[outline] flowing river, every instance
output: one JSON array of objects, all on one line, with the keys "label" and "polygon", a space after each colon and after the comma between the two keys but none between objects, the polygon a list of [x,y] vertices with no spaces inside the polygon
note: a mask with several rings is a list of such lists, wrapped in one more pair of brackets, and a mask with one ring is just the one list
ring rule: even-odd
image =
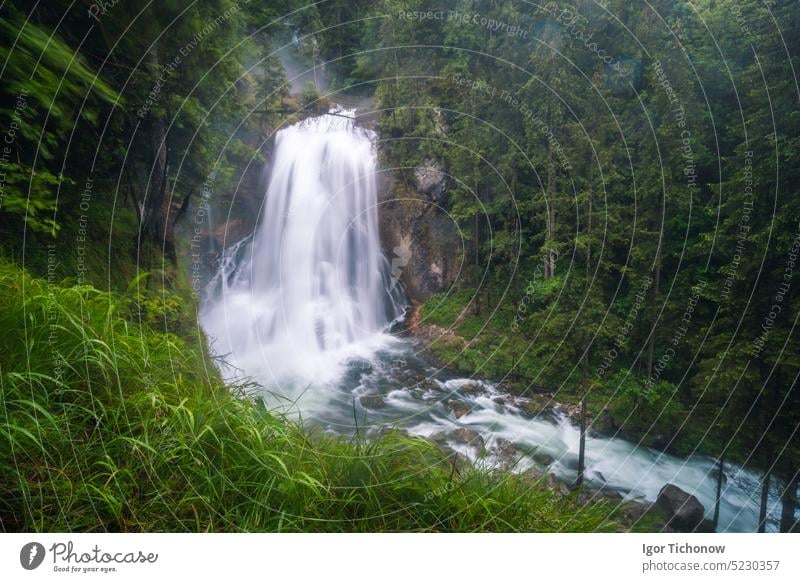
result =
[{"label": "flowing river", "polygon": [[[517,399],[489,382],[450,375],[422,357],[414,340],[396,332],[405,314],[406,300],[381,249],[378,234],[375,133],[355,125],[350,111],[338,110],[287,127],[278,133],[271,176],[258,231],[225,251],[219,270],[208,285],[199,319],[224,363],[221,371],[230,379],[252,377],[262,386],[267,403],[336,434],[375,433],[393,426],[434,440],[484,467],[503,466],[516,472],[536,468],[571,483],[576,477],[579,430],[558,408],[535,415],[524,412]],[[711,518],[716,494],[715,460],[701,455],[681,459],[628,441],[589,433],[586,444],[586,478],[588,487],[614,489],[627,499],[653,501],[668,481],[699,498]],[[759,475],[726,463],[726,479],[722,486],[719,531],[756,531],[760,488]],[[776,531],[781,504],[773,487],[768,508],[768,530]]]}]

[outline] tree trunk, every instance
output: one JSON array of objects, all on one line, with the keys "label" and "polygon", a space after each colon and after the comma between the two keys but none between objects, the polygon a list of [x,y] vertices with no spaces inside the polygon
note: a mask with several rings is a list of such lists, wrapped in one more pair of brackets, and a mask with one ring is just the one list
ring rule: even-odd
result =
[{"label": "tree trunk", "polygon": [[[175,260],[174,231],[170,217],[171,200],[168,195],[169,185],[168,173],[169,161],[169,153],[166,123],[163,118],[159,117],[154,121],[154,126],[151,131],[151,141],[153,150],[153,162],[148,180],[149,184],[143,203],[141,229],[144,236],[152,242],[163,245],[166,257]],[[153,48],[149,54],[149,60],[155,71],[160,66],[157,50]]]},{"label": "tree trunk", "polygon": [[480,293],[480,286],[481,282],[480,277],[480,265],[479,242],[479,215],[477,210],[474,219],[474,256],[475,264],[474,262],[475,278],[475,315],[479,316],[481,312]]},{"label": "tree trunk", "polygon": [[647,378],[651,378],[653,367],[655,342],[656,336],[656,327],[658,317],[656,313],[657,305],[657,296],[659,292],[660,282],[660,258],[659,256],[654,273],[654,278],[651,305],[653,313],[652,326],[648,344],[646,371]]},{"label": "tree trunk", "polygon": [[[513,255],[516,259],[520,257],[521,235],[520,220],[512,208],[511,215],[512,229]],[[517,272],[515,272],[512,281],[512,297],[514,305],[518,305],[521,299],[520,288],[520,284],[521,278]],[[517,199],[518,189],[518,181],[516,173],[512,177],[512,194],[515,200]]]},{"label": "tree trunk", "polygon": [[585,469],[585,456],[586,434],[586,392],[585,390],[581,400],[580,423],[580,438],[578,462],[578,472],[576,482],[576,486],[579,487],[583,484]]},{"label": "tree trunk", "polygon": [[661,263],[663,232],[665,221],[665,193],[662,189],[660,199],[661,213],[662,217],[661,224],[661,232],[659,232],[659,237],[656,252],[654,271],[654,278],[652,296],[653,323],[648,344],[647,359],[647,377],[650,378],[652,374],[656,333],[656,329],[658,317],[656,313],[657,303],[657,298],[660,288]]},{"label": "tree trunk", "polygon": [[591,236],[592,234],[593,218],[592,214],[593,210],[593,192],[592,187],[593,173],[590,169],[589,181],[588,196],[587,229],[587,239],[586,262],[586,276],[587,292],[588,294],[589,283],[591,272]]},{"label": "tree trunk", "polygon": [[583,392],[580,407],[580,434],[577,476],[576,483],[576,487],[580,487],[583,483],[585,470],[585,457],[586,435],[587,424],[586,419],[587,412],[588,380],[588,347],[582,358],[582,376]]},{"label": "tree trunk", "polygon": [[782,495],[782,508],[780,524],[780,532],[787,533],[800,533],[800,521],[795,520],[795,515],[797,503],[797,489],[800,478],[800,473],[795,472],[793,477],[789,480],[784,489]]},{"label": "tree trunk", "polygon": [[769,493],[770,475],[769,471],[763,476],[760,505],[758,533],[764,533],[766,527],[768,499]]},{"label": "tree trunk", "polygon": [[[555,170],[553,160],[553,148],[551,140],[548,140],[547,151],[547,179],[545,203],[546,207],[546,223],[545,240],[547,245],[551,246],[555,237],[555,225],[556,221],[555,202]],[[544,259],[544,278],[548,279],[554,276],[555,266],[555,257],[554,252],[551,248],[546,251]],[[552,128],[552,114],[548,109],[548,128]]]},{"label": "tree trunk", "polygon": [[151,186],[146,197],[143,229],[146,236],[156,244],[161,244],[167,257],[174,258],[174,235],[173,222],[170,216],[171,205],[168,173],[169,161],[166,129],[164,121],[159,119],[157,123],[157,129],[153,137],[155,152],[155,158],[150,182]]},{"label": "tree trunk", "polygon": [[487,309],[491,310],[492,306],[491,286],[487,283],[487,296],[486,303]]},{"label": "tree trunk", "polygon": [[[555,238],[554,234],[556,223],[556,214],[554,204],[551,197],[549,212],[549,218],[548,233],[551,245]],[[556,256],[555,252],[552,248],[547,251],[547,270],[549,278],[553,277],[555,273]]]},{"label": "tree trunk", "polygon": [[[475,292],[474,296],[475,300],[475,315],[479,316],[481,311],[480,302],[480,279],[479,218],[480,207],[475,208],[474,225],[474,248]],[[472,147],[473,151],[478,151],[475,126],[476,111],[475,98],[475,92],[472,92],[470,103],[471,120],[470,121],[471,129]],[[477,165],[479,161],[473,160],[474,165],[472,169],[473,175],[473,195],[478,199],[478,175],[479,169]]]},{"label": "tree trunk", "polygon": [[724,477],[724,451],[718,461],[718,470],[716,487],[715,506],[713,520],[713,528],[715,532],[719,529],[718,528],[720,509],[721,491]]},{"label": "tree trunk", "polygon": [[[580,422],[580,436],[578,466],[578,474],[576,482],[576,486],[581,486],[584,480],[585,466],[585,448],[587,421],[586,417],[587,411],[586,411],[589,386],[588,382],[589,370],[590,347],[587,339],[585,342],[586,346],[581,360],[581,371],[583,390],[583,394],[581,399]],[[588,196],[587,229],[587,240],[585,274],[585,282],[587,293],[589,288],[591,271],[591,244],[592,222],[592,173],[590,170]]]}]

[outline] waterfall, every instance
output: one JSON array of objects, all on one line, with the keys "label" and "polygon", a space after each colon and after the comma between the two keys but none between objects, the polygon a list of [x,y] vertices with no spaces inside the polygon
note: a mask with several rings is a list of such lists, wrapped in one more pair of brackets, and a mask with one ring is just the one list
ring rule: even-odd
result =
[{"label": "waterfall", "polygon": [[[401,426],[410,433],[431,439],[487,468],[503,466],[515,471],[544,470],[569,483],[576,479],[579,429],[563,412],[552,410],[530,415],[521,406],[522,399],[489,382],[453,377],[419,355],[412,340],[399,339],[388,333],[391,323],[402,315],[405,300],[379,245],[377,210],[375,134],[355,125],[348,111],[337,111],[300,122],[279,132],[276,138],[273,167],[259,226],[252,235],[227,248],[204,296],[200,319],[226,378],[250,377],[263,387],[267,404],[302,416],[303,420],[340,434],[378,434],[387,427]],[[715,461],[702,455],[680,458],[617,438],[589,433],[586,443],[586,482],[589,488],[616,491],[627,500],[654,502],[664,484],[673,483],[699,498],[710,517],[716,495]],[[720,505],[721,531],[754,531],[757,525],[760,482],[757,475],[729,462]],[[775,531],[780,500],[774,484],[769,496],[768,529]],[[455,416],[454,402],[469,413]],[[464,437],[480,434],[480,445]]]},{"label": "waterfall", "polygon": [[355,125],[351,111],[333,110],[329,114],[307,119],[280,131],[276,136],[273,166],[260,223],[254,235],[229,249],[208,289],[200,320],[214,343],[213,348],[234,369],[244,370],[265,385],[280,385],[285,397],[284,382],[301,388],[337,381],[349,359],[368,357],[370,353],[392,340],[384,331],[403,311],[402,289],[391,282],[390,269],[380,247],[378,230],[375,133]]}]

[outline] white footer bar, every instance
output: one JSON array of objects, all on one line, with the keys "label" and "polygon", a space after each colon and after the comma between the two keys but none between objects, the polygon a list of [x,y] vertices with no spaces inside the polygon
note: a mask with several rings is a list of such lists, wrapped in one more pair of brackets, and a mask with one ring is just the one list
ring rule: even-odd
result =
[{"label": "white footer bar", "polygon": [[414,582],[433,580],[477,581],[558,579],[585,580],[727,580],[800,580],[800,536],[769,534],[552,534],[276,534],[0,534],[0,580],[175,580],[210,579],[225,582],[256,576],[258,580],[318,580],[326,582],[354,582],[368,578]]}]

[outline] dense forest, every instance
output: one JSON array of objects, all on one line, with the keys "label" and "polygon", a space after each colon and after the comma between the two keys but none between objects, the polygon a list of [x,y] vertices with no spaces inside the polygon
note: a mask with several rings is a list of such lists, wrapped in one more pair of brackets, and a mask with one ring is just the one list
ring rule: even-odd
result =
[{"label": "dense forest", "polygon": [[[0,7],[0,132],[4,136],[0,182],[0,319],[6,332],[0,339],[0,528],[11,530],[285,530],[608,531],[620,529],[625,518],[601,501],[588,504],[512,476],[476,471],[458,479],[460,495],[429,495],[432,490],[452,492],[452,468],[434,445],[399,433],[375,440],[343,441],[299,427],[248,397],[247,385],[224,385],[197,322],[198,294],[191,273],[191,228],[207,203],[225,197],[230,213],[248,213],[229,200],[248,168],[267,164],[277,130],[342,99],[373,99],[379,160],[403,184],[413,184],[416,167],[433,166],[447,178],[436,202],[458,227],[464,249],[461,276],[432,295],[410,298],[423,321],[452,331],[429,346],[430,356],[462,374],[486,377],[521,396],[545,390],[557,401],[577,408],[582,437],[595,430],[678,455],[703,454],[718,460],[720,482],[728,462],[759,472],[762,488],[760,530],[764,531],[768,490],[775,487],[781,499],[780,531],[794,530],[800,469],[800,337],[795,329],[800,309],[797,257],[800,252],[800,93],[794,63],[800,64],[800,7],[791,0],[581,0],[544,2],[477,0],[331,0],[310,4],[297,0],[106,2],[52,0],[32,8],[20,1]],[[321,68],[331,85],[298,87],[282,55],[288,50],[301,68]],[[653,528],[644,518],[633,527]]]}]

